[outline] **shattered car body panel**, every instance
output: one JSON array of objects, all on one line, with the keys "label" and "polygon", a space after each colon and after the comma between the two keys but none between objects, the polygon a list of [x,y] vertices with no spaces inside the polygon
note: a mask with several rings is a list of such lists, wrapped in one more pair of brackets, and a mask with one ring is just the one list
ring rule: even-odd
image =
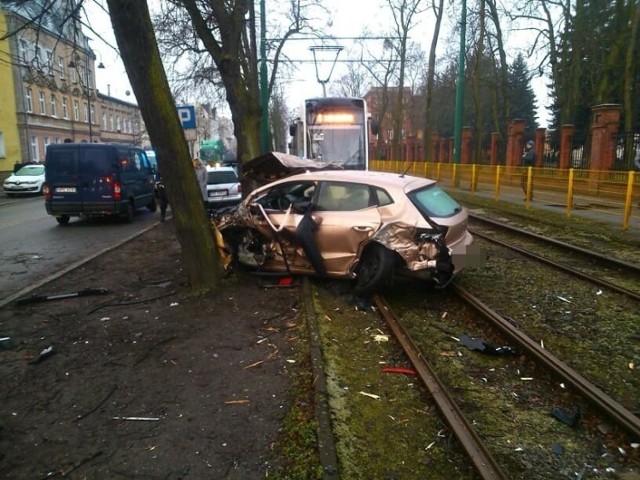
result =
[{"label": "shattered car body panel", "polygon": [[[362,291],[373,291],[389,281],[393,274],[407,275],[430,281],[439,286],[447,285],[460,268],[452,260],[464,255],[473,240],[467,229],[467,212],[435,184],[433,180],[381,172],[330,170],[307,171],[285,178],[286,167],[278,171],[272,165],[279,158],[272,154],[262,161],[271,164],[269,176],[280,178],[255,190],[232,212],[218,218],[218,226],[238,261],[256,266],[265,271],[355,279],[357,284],[367,277],[369,282]],[[257,179],[259,170],[255,163],[250,169]],[[366,274],[360,275],[365,268]]]}]

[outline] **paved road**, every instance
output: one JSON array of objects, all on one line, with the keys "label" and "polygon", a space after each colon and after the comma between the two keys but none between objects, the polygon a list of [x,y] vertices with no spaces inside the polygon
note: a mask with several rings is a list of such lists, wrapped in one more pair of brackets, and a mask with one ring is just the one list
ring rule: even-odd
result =
[{"label": "paved road", "polygon": [[100,251],[123,239],[133,236],[159,221],[159,214],[150,212],[145,208],[138,210],[134,221],[130,223],[109,219],[80,220],[74,217],[67,226],[59,226],[54,218],[46,214],[42,197],[36,197],[9,199],[0,195],[0,302],[7,297]]}]

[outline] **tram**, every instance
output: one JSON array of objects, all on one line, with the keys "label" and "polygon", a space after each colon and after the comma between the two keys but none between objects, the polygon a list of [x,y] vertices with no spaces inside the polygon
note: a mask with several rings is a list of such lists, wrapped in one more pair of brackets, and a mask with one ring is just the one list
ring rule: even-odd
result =
[{"label": "tram", "polygon": [[[344,169],[357,170],[368,170],[369,166],[368,148],[369,144],[369,120],[366,103],[363,98],[326,97],[306,99],[302,107],[299,117],[290,125],[289,132],[292,138],[289,144],[289,153],[298,157],[326,163],[335,163],[341,165]],[[372,123],[371,128],[374,135],[376,130]]]}]

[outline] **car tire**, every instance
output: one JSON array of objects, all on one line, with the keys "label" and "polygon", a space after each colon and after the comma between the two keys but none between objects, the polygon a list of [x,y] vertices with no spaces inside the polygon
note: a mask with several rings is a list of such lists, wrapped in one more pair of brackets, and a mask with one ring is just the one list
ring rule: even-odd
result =
[{"label": "car tire", "polygon": [[59,225],[66,225],[68,224],[70,220],[70,216],[68,215],[59,215],[61,216],[56,216],[56,220]]},{"label": "car tire", "polygon": [[354,294],[361,296],[368,296],[383,288],[392,276],[395,262],[395,257],[393,252],[378,243],[374,243],[365,248],[358,265],[356,271],[357,276],[355,281]]},{"label": "car tire", "polygon": [[134,218],[135,212],[133,201],[129,201],[127,205],[127,207],[126,211],[123,216],[124,220],[128,223],[132,222]]},{"label": "car tire", "polygon": [[157,208],[157,202],[155,196],[155,194],[151,201],[147,206],[148,210],[153,213],[154,212],[156,212]]}]

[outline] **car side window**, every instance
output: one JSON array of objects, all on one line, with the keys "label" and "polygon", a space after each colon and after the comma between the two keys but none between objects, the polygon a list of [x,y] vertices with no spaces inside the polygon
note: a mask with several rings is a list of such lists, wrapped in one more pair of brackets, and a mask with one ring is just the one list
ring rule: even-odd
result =
[{"label": "car side window", "polygon": [[151,166],[149,161],[145,153],[138,151],[137,150],[136,154],[140,160],[140,164],[141,168],[142,169],[146,171],[150,170]]},{"label": "car side window", "polygon": [[290,205],[298,209],[303,209],[311,202],[315,189],[315,184],[312,182],[294,182],[279,185],[268,191],[264,196],[256,201],[266,209],[271,210],[278,210],[283,211],[288,209]]},{"label": "car side window", "polygon": [[365,184],[360,184],[336,182],[326,182],[321,185],[317,203],[317,210],[324,211],[355,211],[364,209],[374,205],[370,187]]},{"label": "car side window", "polygon": [[393,201],[390,195],[383,189],[376,187],[374,190],[374,194],[377,199],[378,200],[373,203],[379,206],[384,206],[389,205],[393,203]]}]

